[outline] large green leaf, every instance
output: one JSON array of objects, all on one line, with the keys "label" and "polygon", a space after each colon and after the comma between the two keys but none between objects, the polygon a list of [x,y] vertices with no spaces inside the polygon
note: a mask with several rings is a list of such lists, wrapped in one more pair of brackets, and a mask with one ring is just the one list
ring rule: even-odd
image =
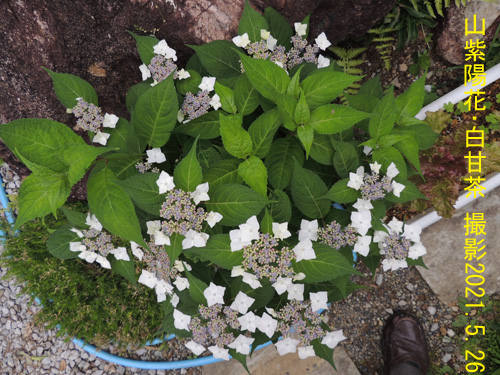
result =
[{"label": "large green leaf", "polygon": [[299,99],[296,106],[294,113],[294,121],[299,125],[308,123],[310,119],[311,115],[309,108],[302,90],[300,92]]},{"label": "large green leaf", "polygon": [[221,112],[220,117],[220,131],[224,147],[229,154],[238,158],[245,158],[251,154],[253,146],[252,145],[252,140],[249,134],[242,126],[243,119],[241,114],[224,116]]},{"label": "large green leaf", "polygon": [[136,40],[138,52],[142,62],[147,65],[151,64],[150,63],[152,58],[156,56],[153,49],[155,45],[159,43],[159,40],[151,36],[140,36],[132,32],[128,31],[134,38]]},{"label": "large green leaf", "polygon": [[138,138],[144,141],[152,147],[162,147],[168,140],[177,121],[178,106],[177,95],[173,81],[173,74],[166,78],[166,79],[150,89],[140,96],[138,100],[134,111],[132,115],[132,120],[135,132]]},{"label": "large green leaf", "polygon": [[67,259],[73,259],[78,257],[79,252],[74,252],[70,250],[69,242],[80,242],[81,240],[79,236],[74,232],[70,230],[74,226],[71,224],[65,224],[52,233],[51,233],[47,242],[47,250],[54,256],[60,259],[66,260]]},{"label": "large green leaf", "polygon": [[369,132],[372,139],[385,135],[390,134],[393,128],[396,117],[395,106],[395,100],[393,94],[393,88],[391,85],[391,88],[381,100],[376,105],[370,118],[369,125]]},{"label": "large green leaf", "polygon": [[194,301],[200,304],[206,304],[207,302],[206,298],[203,293],[206,288],[208,288],[207,284],[194,276],[184,267],[185,272],[189,283],[189,294]]},{"label": "large green leaf", "polygon": [[417,140],[407,135],[404,139],[394,144],[394,147],[401,152],[406,159],[415,167],[417,171],[421,174],[420,162],[419,157],[419,149]]},{"label": "large green leaf", "polygon": [[289,83],[290,83],[290,79],[285,70],[281,68],[271,61],[268,60],[254,59],[240,53],[240,57],[244,67],[246,75],[252,84],[263,97],[273,102],[276,100],[276,93],[281,94],[285,94]]},{"label": "large green leaf", "polygon": [[332,366],[334,370],[337,370],[334,363],[333,358],[334,349],[330,349],[328,346],[321,344],[321,343],[320,339],[316,339],[311,341],[315,355],[325,360]]},{"label": "large green leaf", "polygon": [[336,172],[341,178],[345,178],[349,177],[349,173],[354,171],[358,168],[359,164],[359,160],[358,155],[355,148],[351,143],[347,142],[336,142],[335,147],[336,151],[333,160],[333,164]]},{"label": "large green leaf", "polygon": [[238,110],[238,112],[245,116],[253,112],[259,105],[259,95],[256,89],[251,83],[248,78],[246,74],[242,74],[236,82],[234,91],[235,97],[235,104]]},{"label": "large green leaf", "polygon": [[212,139],[218,137],[220,134],[220,124],[219,115],[225,112],[222,111],[211,111],[186,123],[178,126],[174,130],[175,133],[180,133],[189,135],[193,137],[199,136],[200,139]]},{"label": "large green leaf", "polygon": [[244,10],[239,23],[238,30],[238,35],[242,35],[247,32],[251,42],[257,42],[261,40],[260,31],[262,29],[268,29],[268,24],[265,18],[259,13],[252,8],[247,0],[246,0]]},{"label": "large green leaf", "polygon": [[87,196],[90,209],[106,229],[113,234],[120,237],[124,240],[133,241],[147,247],[143,239],[138,221],[133,204],[125,189],[117,184],[115,175],[107,168],[103,168],[99,172],[90,174],[87,186]]},{"label": "large green leaf", "polygon": [[361,198],[361,193],[354,189],[347,186],[349,179],[346,178],[335,183],[324,197],[327,198],[333,202],[340,203],[351,203],[356,202],[358,198]]},{"label": "large green leaf", "polygon": [[137,174],[136,165],[143,160],[140,155],[134,155],[122,153],[115,153],[106,157],[107,162],[107,166],[117,179],[124,180],[132,176]]},{"label": "large green leaf", "polygon": [[242,162],[241,163],[238,168],[238,172],[240,176],[245,182],[249,186],[264,197],[267,197],[267,185],[268,175],[267,170],[264,164],[261,159],[255,156],[251,156]]},{"label": "large green leaf", "polygon": [[185,237],[177,233],[174,233],[170,238],[170,245],[165,245],[165,250],[169,258],[171,267],[183,251],[182,242]]},{"label": "large green leaf", "polygon": [[336,98],[351,84],[362,78],[359,76],[354,76],[339,72],[329,71],[324,71],[316,74],[311,75],[302,81],[301,86],[304,91],[306,100],[311,109],[316,108],[322,105],[330,103]]},{"label": "large green leaf", "polygon": [[197,139],[193,144],[189,153],[181,161],[176,167],[174,171],[175,186],[185,191],[191,192],[195,191],[196,187],[201,183],[203,178],[202,174],[202,170],[201,166],[196,157],[196,153]]},{"label": "large green leaf", "polygon": [[186,95],[187,92],[190,92],[195,95],[199,92],[199,86],[202,82],[202,78],[199,73],[193,70],[187,70],[190,75],[187,79],[177,80],[176,85],[177,91],[182,95]]},{"label": "large green leaf", "polygon": [[431,147],[439,136],[439,134],[437,134],[431,129],[429,125],[425,124],[415,125],[407,126],[403,129],[399,129],[400,134],[408,134],[418,141],[418,145],[420,150],[425,150]]},{"label": "large green leaf", "polygon": [[269,199],[274,202],[268,205],[268,212],[276,222],[280,223],[289,222],[291,218],[292,214],[292,208],[290,200],[288,196],[283,190],[276,189],[269,195]]},{"label": "large green leaf", "polygon": [[120,118],[117,123],[115,128],[106,129],[105,132],[111,134],[107,142],[107,147],[115,147],[120,149],[123,151],[127,151],[127,138],[129,133],[132,126],[126,119]]},{"label": "large green leaf", "polygon": [[238,167],[241,161],[236,159],[226,159],[215,163],[206,170],[204,174],[204,181],[208,182],[211,188],[222,185],[227,184],[239,184],[243,182],[243,181],[238,172]]},{"label": "large green leaf", "polygon": [[414,82],[412,84],[405,92],[397,97],[395,101],[395,107],[397,115],[403,115],[413,117],[419,112],[423,105],[424,101],[425,91],[424,87],[425,83],[425,75]]},{"label": "large green leaf", "polygon": [[289,186],[294,170],[294,157],[301,166],[304,162],[304,152],[299,142],[295,138],[286,139],[280,138],[273,142],[272,146],[265,160],[265,164],[267,168],[269,181],[273,188],[282,190]]},{"label": "large green leaf", "polygon": [[28,221],[38,217],[42,217],[52,212],[56,216],[56,210],[64,204],[70,193],[71,187],[65,174],[45,173],[33,173],[24,180],[21,186],[18,199],[19,205],[19,212],[14,229],[19,229],[21,225]]},{"label": "large green leaf", "polygon": [[150,89],[152,88],[151,84],[147,82],[141,82],[132,86],[131,86],[127,93],[126,99],[126,103],[127,109],[129,113],[133,113],[134,110],[138,100],[140,96]]},{"label": "large green leaf", "polygon": [[294,264],[294,269],[297,273],[301,272],[306,275],[304,282],[309,283],[314,283],[326,281],[348,274],[356,274],[361,275],[361,273],[353,268],[349,261],[338,251],[333,250],[330,246],[319,243],[313,243],[313,248],[316,255],[316,259],[306,260],[302,260]]},{"label": "large green leaf", "polygon": [[231,269],[236,266],[241,265],[243,260],[243,251],[231,251],[230,241],[229,235],[221,234],[219,235],[212,235],[207,242],[206,246],[202,248],[196,248],[194,247],[186,250],[183,252],[195,254],[217,265],[226,269]]},{"label": "large green leaf", "polygon": [[311,146],[310,153],[311,158],[317,162],[324,165],[332,165],[333,161],[334,151],[329,135],[314,134],[314,138]]},{"label": "large green leaf", "polygon": [[156,183],[159,177],[159,173],[146,173],[142,174],[137,174],[125,180],[116,182],[125,190],[137,207],[151,214],[158,216],[162,205],[165,200],[165,194],[159,194],[159,189]]},{"label": "large green leaf", "polygon": [[253,142],[253,155],[262,159],[268,154],[275,134],[281,124],[281,120],[277,110],[273,109],[262,114],[250,125],[248,131]]},{"label": "large green leaf", "polygon": [[313,128],[309,125],[301,125],[297,127],[297,135],[304,148],[306,152],[306,158],[310,157],[309,156],[310,151],[314,138],[314,132]]},{"label": "large green leaf", "polygon": [[265,10],[264,16],[267,21],[271,35],[277,39],[277,45],[285,46],[286,50],[291,49],[291,37],[295,34],[292,28],[286,19],[279,13],[274,9],[268,6]]},{"label": "large green leaf", "polygon": [[137,285],[137,281],[135,271],[135,265],[134,260],[131,256],[129,261],[122,260],[118,260],[114,257],[108,257],[111,265],[111,269],[118,274],[124,277],[134,285]]},{"label": "large green leaf", "polygon": [[45,68],[44,69],[51,77],[53,82],[54,90],[58,99],[66,108],[71,109],[77,104],[77,98],[83,98],[86,102],[98,105],[98,98],[95,89],[86,81],[72,74],[61,73],[57,73]]},{"label": "large green leaf", "polygon": [[50,169],[57,172],[67,171],[68,168],[63,159],[63,152],[68,144],[85,144],[82,138],[77,135],[67,126],[58,122],[46,119],[21,119],[0,125],[0,138],[15,154],[18,150],[22,157],[30,162]]},{"label": "large green leaf", "polygon": [[282,94],[275,94],[275,99],[280,116],[284,127],[290,130],[295,131],[297,127],[295,120],[295,113],[297,106],[297,100],[290,96]]},{"label": "large green leaf", "polygon": [[64,160],[69,166],[68,176],[69,182],[71,186],[81,180],[89,167],[96,157],[106,152],[114,150],[114,148],[108,147],[94,147],[84,144],[70,145],[64,152],[63,155]]},{"label": "large green leaf", "polygon": [[385,172],[391,163],[394,163],[397,168],[399,172],[398,177],[405,179],[407,176],[407,170],[405,161],[403,157],[400,152],[393,147],[387,147],[385,148],[377,149],[372,151],[372,159],[382,165],[382,170]]},{"label": "large green leaf", "polygon": [[318,198],[325,195],[328,189],[322,179],[318,175],[311,171],[304,169],[296,162],[291,184],[291,189],[293,201],[299,210],[305,215],[310,218],[315,219],[323,217],[327,215],[330,209],[330,201],[326,199],[322,199]]},{"label": "large green leaf", "polygon": [[188,46],[193,49],[194,49],[200,60],[204,68],[213,76],[220,78],[226,78],[241,74],[241,70],[236,46],[231,42],[223,40],[218,40],[204,44],[200,46]]},{"label": "large green leaf", "polygon": [[396,197],[394,194],[390,194],[386,197],[389,201],[397,203],[403,203],[411,201],[417,199],[422,199],[427,200],[427,197],[421,193],[414,183],[410,181],[406,180],[398,181],[398,182],[406,186],[400,194],[400,197]]},{"label": "large green leaf", "polygon": [[268,199],[262,196],[246,186],[234,184],[225,184],[211,189],[210,196],[210,200],[205,203],[209,211],[216,211],[223,215],[221,222],[222,225],[233,226],[244,223],[250,217],[258,214],[267,203],[269,203]]},{"label": "large green leaf", "polygon": [[237,112],[237,109],[234,98],[234,90],[219,83],[220,82],[215,82],[215,93],[219,96],[222,109],[226,112],[234,114]]},{"label": "large green leaf", "polygon": [[371,114],[355,110],[347,106],[331,104],[322,106],[313,111],[310,118],[309,123],[318,134],[333,134],[338,133],[350,128],[357,123],[364,119],[368,118]]}]

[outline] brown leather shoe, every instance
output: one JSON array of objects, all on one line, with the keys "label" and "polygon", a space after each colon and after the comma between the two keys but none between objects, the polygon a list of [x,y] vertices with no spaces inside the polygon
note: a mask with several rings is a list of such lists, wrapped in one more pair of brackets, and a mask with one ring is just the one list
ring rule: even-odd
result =
[{"label": "brown leather shoe", "polygon": [[384,374],[390,375],[390,369],[398,365],[403,365],[412,366],[419,370],[426,375],[429,367],[429,360],[425,335],[422,326],[416,317],[404,311],[398,311],[392,315],[385,326],[382,338],[382,343],[384,363]]}]

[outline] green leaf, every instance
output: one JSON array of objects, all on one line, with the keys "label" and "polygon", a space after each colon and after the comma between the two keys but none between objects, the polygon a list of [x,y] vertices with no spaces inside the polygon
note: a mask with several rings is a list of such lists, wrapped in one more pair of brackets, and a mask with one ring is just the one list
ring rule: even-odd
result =
[{"label": "green leaf", "polygon": [[348,102],[350,107],[360,111],[371,113],[374,109],[377,104],[380,100],[376,97],[372,95],[362,94],[359,93],[355,95],[344,94],[344,95]]},{"label": "green leaf", "polygon": [[369,125],[369,129],[370,137],[374,139],[375,138],[385,135],[390,134],[393,128],[396,117],[395,108],[395,100],[393,94],[393,85],[387,94],[376,105],[370,118]]},{"label": "green leaf", "polygon": [[344,204],[342,203],[351,203],[356,202],[358,198],[362,198],[360,192],[354,189],[347,186],[349,179],[346,178],[335,183],[323,198],[326,198],[333,202]]},{"label": "green leaf", "polygon": [[90,175],[87,186],[87,196],[90,210],[94,213],[103,226],[111,233],[122,238],[124,240],[133,241],[146,247],[141,232],[138,220],[131,200],[124,189],[115,182],[116,178],[109,168],[104,168],[98,172]]},{"label": "green leaf", "polygon": [[55,93],[58,99],[66,108],[71,109],[77,104],[77,98],[81,98],[88,103],[92,103],[98,106],[98,98],[95,89],[86,81],[72,74],[61,73],[57,73],[45,68],[43,68],[51,77],[53,84]]},{"label": "green leaf", "polygon": [[275,291],[268,281],[262,281],[262,286],[256,289],[252,289],[252,287],[246,283],[243,282],[241,277],[232,280],[230,289],[232,298],[235,298],[240,291],[244,293],[248,296],[255,299],[254,303],[251,306],[252,311],[255,311],[267,305],[275,295]]},{"label": "green leaf", "polygon": [[302,271],[306,276],[303,282],[310,283],[315,283],[330,280],[344,275],[353,274],[361,275],[361,273],[352,267],[348,260],[338,251],[333,250],[330,246],[319,243],[313,243],[313,248],[316,255],[316,259],[306,260],[302,260],[295,263],[294,269],[297,273]]},{"label": "green leaf", "polygon": [[221,105],[223,110],[229,113],[235,114],[237,112],[237,108],[235,104],[234,96],[234,92],[231,88],[221,85],[218,81],[215,84],[215,91],[218,96],[219,94]]},{"label": "green leaf", "polygon": [[149,36],[140,36],[129,31],[126,31],[133,36],[136,41],[137,45],[138,52],[142,62],[146,65],[150,64],[152,58],[156,56],[153,49],[155,45],[159,43],[159,40],[153,37]]},{"label": "green leaf", "polygon": [[64,174],[44,173],[33,173],[24,180],[19,191],[19,195],[18,199],[19,205],[19,213],[16,220],[14,230],[19,229],[21,225],[28,221],[38,217],[42,217],[52,212],[57,218],[56,210],[64,204],[70,193],[71,189],[67,178]]},{"label": "green leaf", "polygon": [[267,170],[262,160],[255,156],[251,156],[242,162],[241,163],[238,168],[238,172],[243,181],[254,190],[263,196],[263,197],[267,197],[267,183],[268,175]]},{"label": "green leaf", "polygon": [[47,242],[47,250],[54,256],[60,259],[66,260],[67,259],[73,259],[78,257],[79,252],[74,252],[70,250],[69,242],[80,242],[81,240],[79,236],[74,232],[70,230],[74,226],[69,223],[60,227],[52,233],[51,233]]},{"label": "green leaf", "polygon": [[425,150],[433,146],[435,141],[439,136],[427,125],[421,124],[423,125],[416,125],[408,126],[401,130],[400,129],[400,133],[404,134],[408,134],[417,140],[418,144],[420,150]]},{"label": "green leaf", "polygon": [[249,127],[248,132],[252,138],[253,148],[252,154],[261,159],[267,155],[270,149],[275,134],[281,124],[281,120],[277,110],[273,108],[273,110],[265,112],[256,119]]},{"label": "green leaf", "polygon": [[271,61],[268,60],[254,59],[240,53],[240,57],[244,67],[246,75],[252,84],[263,97],[273,102],[276,100],[276,93],[281,94],[285,93],[290,82],[290,78],[287,74],[285,70],[281,68]]},{"label": "green leaf", "polygon": [[86,223],[86,215],[80,212],[73,210],[66,208],[68,207],[62,206],[61,209],[66,218],[71,225],[72,227],[81,228],[88,228],[88,226]]},{"label": "green leaf", "polygon": [[271,149],[266,157],[265,162],[268,172],[269,181],[273,188],[282,190],[289,186],[291,182],[294,169],[294,157],[301,166],[304,162],[304,155],[303,148],[297,140],[293,138],[287,139],[280,138],[273,142]]},{"label": "green leaf", "polygon": [[276,100],[277,106],[281,119],[283,123],[284,127],[292,131],[295,131],[297,127],[295,120],[295,113],[297,105],[297,101],[293,98],[287,95],[276,94]]},{"label": "green leaf", "polygon": [[106,157],[107,161],[107,166],[117,179],[124,180],[128,178],[137,174],[136,164],[142,161],[142,157],[140,156],[133,155],[121,153],[116,153]]},{"label": "green leaf", "polygon": [[238,35],[242,35],[247,32],[251,42],[257,42],[261,40],[260,31],[262,29],[268,29],[268,24],[265,18],[259,13],[252,8],[247,0],[245,0],[245,4],[243,13],[240,20],[238,28]]},{"label": "green leaf", "polygon": [[187,92],[190,92],[195,95],[199,92],[199,86],[202,82],[202,78],[199,73],[193,70],[188,70],[190,77],[186,79],[178,80],[176,82],[176,87],[178,92],[182,95],[186,95]]},{"label": "green leaf", "polygon": [[195,191],[196,187],[201,184],[203,179],[201,166],[197,159],[196,154],[196,149],[197,141],[196,139],[192,146],[190,151],[181,161],[176,167],[174,173],[175,186],[185,191],[191,192]]},{"label": "green leaf", "polygon": [[267,208],[265,208],[264,213],[264,215],[260,223],[260,232],[266,234],[273,234],[272,227],[273,219],[269,212]]},{"label": "green leaf", "polygon": [[377,99],[382,99],[383,95],[383,89],[380,80],[380,76],[377,75],[377,76],[363,83],[360,88],[358,93],[362,95],[369,95],[374,97]]},{"label": "green leaf", "polygon": [[222,234],[218,235],[211,235],[204,248],[191,248],[183,251],[186,253],[190,253],[195,254],[219,266],[229,270],[236,266],[241,265],[243,261],[243,251],[231,251],[231,241],[228,234]]},{"label": "green leaf", "polygon": [[276,189],[269,195],[269,199],[274,202],[268,205],[269,214],[279,223],[289,222],[291,220],[292,212],[292,208],[290,200],[288,196],[283,190]]},{"label": "green leaf", "polygon": [[182,242],[184,238],[185,237],[177,233],[174,233],[170,238],[170,245],[165,245],[165,251],[167,254],[169,258],[171,267],[178,258],[179,256],[183,251]]},{"label": "green leaf", "polygon": [[421,174],[420,162],[419,157],[419,149],[417,140],[407,135],[404,139],[396,143],[394,147],[401,152],[406,159],[415,167],[417,171]]},{"label": "green leaf", "polygon": [[127,93],[126,100],[126,102],[127,110],[132,114],[139,98],[141,96],[147,91],[153,87],[149,83],[145,82],[141,82],[132,86],[131,86]]},{"label": "green leaf", "polygon": [[235,359],[242,365],[249,375],[251,375],[246,362],[247,360],[247,355],[246,355],[239,353],[234,349],[229,349],[229,353],[231,356],[231,357]]},{"label": "green leaf", "polygon": [[301,86],[304,91],[305,97],[308,104],[311,109],[316,108],[322,105],[330,103],[340,95],[343,91],[345,89],[354,82],[362,78],[363,77],[350,75],[344,73],[331,71],[325,71],[312,75],[311,75],[302,81]]},{"label": "green leaf", "polygon": [[291,97],[295,99],[299,99],[299,96],[301,92],[300,85],[301,72],[305,65],[301,65],[297,71],[295,73],[288,86],[286,94]]},{"label": "green leaf", "polygon": [[209,286],[204,282],[195,277],[187,269],[185,265],[184,267],[185,272],[189,283],[189,294],[196,303],[202,304],[206,304],[207,302],[206,298],[203,293],[206,288]]},{"label": "green leaf", "polygon": [[311,114],[303,93],[303,91],[300,92],[299,100],[296,106],[294,113],[294,121],[298,124],[305,124],[310,121],[309,120],[311,116]]},{"label": "green leaf", "polygon": [[189,135],[193,137],[199,136],[200,139],[210,139],[217,138],[220,134],[220,126],[219,115],[223,113],[222,111],[211,111],[186,123],[176,127],[174,130],[175,133],[180,133]]},{"label": "green leaf", "polygon": [[250,155],[252,151],[252,140],[249,134],[242,126],[243,119],[241,114],[224,116],[222,113],[219,117],[220,121],[220,130],[222,139],[224,146],[228,153],[238,158],[242,158],[243,159]]},{"label": "green leaf", "polygon": [[116,273],[122,276],[132,283],[133,285],[137,285],[135,270],[135,264],[133,258],[129,256],[131,260],[127,261],[123,260],[117,260],[114,256],[109,258],[109,261],[111,265],[111,269]]},{"label": "green leaf", "polygon": [[357,123],[364,119],[368,118],[371,114],[355,110],[347,106],[331,104],[322,106],[313,111],[310,118],[309,123],[318,134],[333,134],[338,133],[350,128]]},{"label": "green leaf", "polygon": [[302,125],[297,127],[297,133],[298,137],[302,144],[306,152],[306,158],[310,157],[309,156],[310,151],[314,138],[314,131],[312,127],[308,125]]},{"label": "green leaf", "polygon": [[411,201],[417,199],[422,199],[427,200],[427,197],[421,193],[414,183],[410,181],[406,180],[398,181],[398,182],[406,186],[401,192],[399,197],[397,197],[392,193],[386,196],[386,199],[392,202],[397,203],[403,203]]},{"label": "green leaf", "polygon": [[232,42],[223,40],[218,40],[198,46],[187,45],[196,52],[204,68],[213,76],[220,78],[226,78],[241,74],[241,70],[236,46]]},{"label": "green leaf", "polygon": [[408,116],[413,117],[420,111],[423,105],[425,93],[424,84],[425,86],[425,75],[413,82],[413,83],[405,92],[397,97],[395,101],[395,110],[398,115],[404,115]]},{"label": "green leaf", "polygon": [[221,222],[222,225],[231,226],[238,225],[245,222],[251,216],[259,214],[262,209],[269,201],[246,186],[234,184],[225,184],[211,189],[210,200],[204,203],[208,210],[218,212],[224,216]]},{"label": "green leaf", "polygon": [[336,152],[333,159],[333,165],[337,173],[341,178],[345,178],[349,177],[349,173],[355,171],[359,166],[359,160],[358,155],[355,148],[351,143],[347,142],[336,142],[336,147],[335,145]]},{"label": "green leaf", "polygon": [[116,182],[125,190],[137,207],[151,214],[158,216],[162,205],[165,200],[165,195],[159,193],[159,189],[156,183],[159,177],[159,173],[146,173],[142,174],[137,174],[125,180]]},{"label": "green leaf", "polygon": [[238,172],[238,167],[240,163],[240,160],[234,159],[226,159],[215,163],[206,170],[204,174],[204,181],[209,183],[210,188],[226,184],[241,184],[243,181]]},{"label": "green leaf", "polygon": [[246,74],[242,74],[236,82],[234,92],[234,96],[235,104],[238,110],[238,112],[245,116],[253,112],[259,105],[259,95],[255,87],[251,83],[248,78]]},{"label": "green leaf", "polygon": [[319,197],[324,196],[328,190],[325,184],[318,175],[311,171],[305,169],[300,166],[299,163],[295,162],[294,174],[291,183],[291,191],[293,200],[297,208],[305,215],[310,218],[315,219],[326,216],[330,209],[330,201],[325,199],[320,199]]},{"label": "green leaf", "polygon": [[95,160],[96,157],[106,152],[112,151],[115,148],[109,147],[94,147],[84,144],[70,145],[64,152],[63,155],[64,161],[69,165],[68,177],[70,185],[73,185],[82,179],[91,163]]},{"label": "green leaf", "polygon": [[332,165],[333,161],[334,151],[330,140],[330,136],[326,135],[318,134],[314,134],[314,138],[311,146],[310,153],[311,158],[317,162],[324,165]]},{"label": "green leaf", "polygon": [[334,363],[333,358],[334,349],[331,349],[327,346],[320,343],[322,342],[318,339],[317,339],[310,341],[313,346],[314,351],[315,355],[327,361],[333,368],[333,369],[337,371],[337,370]]},{"label": "green leaf", "polygon": [[400,152],[393,147],[388,147],[386,148],[377,149],[372,151],[372,157],[373,161],[376,161],[382,165],[382,169],[384,173],[393,161],[399,172],[398,176],[403,179],[406,179],[407,175],[407,171],[406,164]]},{"label": "green leaf", "polygon": [[173,81],[173,75],[171,75],[163,81],[144,93],[138,100],[134,111],[132,115],[132,122],[134,126],[135,133],[138,138],[155,148],[162,147],[168,140],[177,121],[178,104],[177,97]]},{"label": "green leaf", "polygon": [[292,28],[286,19],[279,13],[271,7],[267,7],[264,12],[264,16],[267,21],[271,35],[277,39],[277,45],[283,46],[288,50],[292,47],[291,38],[295,34]]},{"label": "green leaf", "polygon": [[107,147],[116,148],[120,149],[123,151],[127,151],[127,138],[129,133],[132,126],[126,119],[120,118],[116,125],[116,127],[107,129],[105,132],[111,134],[107,142]]},{"label": "green leaf", "polygon": [[30,162],[57,172],[67,171],[67,166],[63,159],[63,152],[68,144],[85,144],[82,138],[77,135],[67,126],[58,122],[46,119],[21,119],[0,125],[0,138],[15,154],[18,150],[22,157]]}]

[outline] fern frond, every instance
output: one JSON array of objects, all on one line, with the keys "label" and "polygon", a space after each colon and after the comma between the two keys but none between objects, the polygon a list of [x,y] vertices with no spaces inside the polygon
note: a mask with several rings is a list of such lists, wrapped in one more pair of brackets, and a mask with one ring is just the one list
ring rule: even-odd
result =
[{"label": "fern frond", "polygon": [[442,0],[434,0],[435,2],[435,7],[437,12],[440,16],[444,16],[443,11],[443,5]]},{"label": "fern frond", "polygon": [[425,0],[424,3],[428,12],[431,17],[436,18],[436,16],[431,2],[427,0]]},{"label": "fern frond", "polygon": [[417,0],[410,0],[411,4],[412,4],[414,9],[418,11],[419,7],[418,6]]},{"label": "fern frond", "polygon": [[366,48],[362,47],[364,48],[357,48],[351,49],[347,51],[347,57],[348,59],[352,59],[360,54],[366,50]]}]

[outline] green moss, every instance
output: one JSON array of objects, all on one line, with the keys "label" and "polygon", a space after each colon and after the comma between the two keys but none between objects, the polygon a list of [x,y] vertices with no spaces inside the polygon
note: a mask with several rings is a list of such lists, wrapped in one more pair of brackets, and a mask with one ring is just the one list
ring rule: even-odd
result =
[{"label": "green moss", "polygon": [[25,224],[20,234],[9,238],[1,260],[2,266],[9,267],[8,276],[15,276],[19,283],[24,283],[23,292],[39,298],[44,307],[36,317],[37,323],[49,323],[49,328],[60,325],[60,333],[81,338],[99,347],[108,344],[111,340],[116,344],[123,347],[129,344],[137,345],[153,338],[161,326],[163,319],[162,309],[156,301],[156,296],[153,290],[141,285],[136,287],[120,276],[95,264],[89,264],[79,259],[64,261],[54,257],[47,251],[46,244],[49,235],[47,228],[55,229],[65,223],[62,213],[57,220],[49,216],[45,220],[45,226],[40,219]]}]

